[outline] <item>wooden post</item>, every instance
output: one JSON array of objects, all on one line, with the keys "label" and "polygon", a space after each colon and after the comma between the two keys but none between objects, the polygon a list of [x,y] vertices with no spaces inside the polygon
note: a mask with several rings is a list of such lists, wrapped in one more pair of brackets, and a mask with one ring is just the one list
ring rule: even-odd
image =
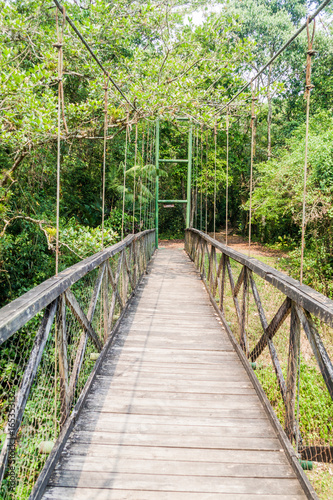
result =
[{"label": "wooden post", "polygon": [[[266,318],[257,287],[252,275],[252,271],[248,271],[249,275],[250,282],[253,294],[254,299],[257,307],[259,316],[269,350],[272,361],[279,385],[281,393],[285,405],[286,407],[286,385],[281,367],[278,358],[276,350],[272,340],[269,338],[268,331],[269,326]],[[250,360],[253,353],[253,350],[250,356]]]},{"label": "wooden post", "polygon": [[290,330],[289,347],[287,381],[286,408],[285,431],[290,441],[292,441],[295,436],[296,429],[295,428],[295,407],[296,385],[297,377],[298,359],[300,352],[300,322],[296,310],[296,304],[292,301],[291,310]]},{"label": "wooden post", "polygon": [[240,336],[240,344],[247,357],[249,355],[247,342],[246,329],[246,316],[247,312],[248,292],[248,271],[245,265],[242,272],[243,290],[243,298],[241,315]]},{"label": "wooden post", "polygon": [[68,374],[67,344],[66,317],[66,302],[65,297],[63,294],[59,297],[57,323],[58,327],[58,344],[59,366],[60,392],[60,401],[61,405],[60,416],[60,428],[62,428],[67,418],[69,411],[69,397]]},{"label": "wooden post", "polygon": [[229,256],[225,255],[225,261],[228,272],[229,279],[231,290],[232,295],[239,325],[240,329],[241,327],[241,314],[237,296],[234,295],[235,286],[231,268]]},{"label": "wooden post", "polygon": [[226,257],[224,253],[223,253],[221,257],[220,265],[222,261],[222,272],[220,290],[220,297],[219,306],[221,311],[224,312],[224,304],[223,306],[224,298],[225,285],[226,267]]},{"label": "wooden post", "polygon": [[212,292],[213,278],[213,273],[214,259],[215,247],[212,245],[211,245],[210,249],[210,253],[208,249],[208,252],[209,262],[207,278],[207,284],[211,292]]},{"label": "wooden post", "polygon": [[108,335],[108,314],[109,310],[108,289],[108,273],[104,273],[102,289],[103,291],[103,325],[104,329],[103,342],[105,345]]},{"label": "wooden post", "polygon": [[132,248],[133,266],[133,279],[134,287],[136,287],[137,283],[137,266],[136,247],[136,240],[134,240],[132,244]]},{"label": "wooden post", "polygon": [[219,276],[221,271],[219,266],[217,262],[217,255],[215,247],[214,246],[213,265],[213,277],[212,275],[213,281],[213,288],[212,293],[215,299],[217,288],[218,290],[218,284]]}]

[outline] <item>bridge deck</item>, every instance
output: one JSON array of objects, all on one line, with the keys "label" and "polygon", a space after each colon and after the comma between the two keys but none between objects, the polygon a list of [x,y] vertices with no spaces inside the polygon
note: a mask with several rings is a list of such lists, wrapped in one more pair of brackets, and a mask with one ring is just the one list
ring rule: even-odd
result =
[{"label": "bridge deck", "polygon": [[150,500],[182,500],[253,499],[300,500],[306,498],[245,370],[220,324],[199,277],[188,257],[180,250],[160,249],[155,257],[149,274],[144,280],[121,326],[116,342],[104,361],[93,390],[68,442],[43,498],[47,499]]}]

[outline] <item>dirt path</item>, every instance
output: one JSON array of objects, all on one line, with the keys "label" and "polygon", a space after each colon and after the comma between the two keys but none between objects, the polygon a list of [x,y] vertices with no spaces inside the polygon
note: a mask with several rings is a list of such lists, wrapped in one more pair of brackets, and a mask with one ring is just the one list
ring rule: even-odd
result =
[{"label": "dirt path", "polygon": [[[283,257],[286,255],[282,252],[277,250],[271,250],[260,244],[256,243],[251,243],[251,255],[257,257]],[[241,236],[229,234],[228,239],[228,245],[241,253],[248,254],[248,243],[247,239]],[[159,247],[164,248],[184,248],[184,240],[178,239],[174,240],[159,240]],[[216,233],[215,238],[218,241],[225,244],[225,231],[221,231]],[[214,239],[214,233],[210,232],[212,233],[207,233]]]}]

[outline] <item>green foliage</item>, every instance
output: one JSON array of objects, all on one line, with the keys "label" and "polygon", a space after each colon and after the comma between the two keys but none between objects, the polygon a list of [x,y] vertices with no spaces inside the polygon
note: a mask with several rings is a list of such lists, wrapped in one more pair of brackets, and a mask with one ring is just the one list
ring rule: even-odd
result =
[{"label": "green foliage", "polygon": [[[299,397],[300,417],[300,432],[306,441],[306,443],[326,443],[330,440],[333,430],[333,403],[324,382],[321,374],[318,370],[301,359],[300,370],[300,393]],[[270,365],[265,367],[259,366],[259,369],[255,372],[272,406],[282,425],[284,425],[284,420],[285,410],[275,373]],[[286,367],[282,367],[285,374],[286,372]]]}]

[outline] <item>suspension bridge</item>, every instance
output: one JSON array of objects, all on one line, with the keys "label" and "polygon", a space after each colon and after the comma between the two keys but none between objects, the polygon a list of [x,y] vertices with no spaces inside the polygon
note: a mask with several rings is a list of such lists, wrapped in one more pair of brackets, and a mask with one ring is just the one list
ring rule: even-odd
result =
[{"label": "suspension bridge", "polygon": [[[333,328],[333,301],[302,283],[305,224],[303,195],[302,264],[300,282],[251,256],[251,195],[254,145],[255,96],[253,93],[252,114],[249,251],[247,256],[228,245],[228,202],[226,201],[226,239],[222,244],[216,237],[216,126],[215,127],[214,238],[207,233],[207,199],[204,225],[192,211],[198,205],[198,187],[192,177],[193,122],[189,117],[177,117],[188,125],[188,158],[160,158],[160,118],[154,122],[154,206],[149,203],[145,223],[142,219],[142,207],[140,203],[140,232],[124,235],[128,127],[126,128],[121,241],[59,272],[59,201],[61,183],[61,125],[63,121],[63,41],[58,27],[58,90],[57,234],[56,234],[56,275],[0,309],[0,349],[5,372],[2,381],[0,480],[0,498],[60,499],[269,499],[275,500],[318,498],[306,472],[312,470],[313,461],[321,464],[333,463],[332,440],[303,432],[312,416],[302,415],[300,385],[305,374],[301,370],[301,350],[310,352],[322,389],[333,399],[333,366],[322,334],[323,330]],[[185,209],[184,248],[159,248],[159,204],[181,204]],[[233,97],[220,111],[227,110],[227,200],[228,200],[229,106],[285,49],[306,28],[309,36],[306,96],[307,97],[306,153],[311,88],[311,56],[313,55],[309,24],[328,2],[326,0],[254,78]],[[105,75],[105,121],[104,121],[102,238],[104,237],[108,85],[111,83],[134,111],[137,111],[106,70],[57,0],[53,0],[63,16],[63,25],[68,22]],[[185,199],[169,199],[160,197],[160,167],[169,163],[183,163],[187,167]],[[136,210],[134,177],[133,216]],[[306,162],[304,171],[304,193],[306,193]],[[137,155],[137,127],[135,141],[135,164]],[[261,372],[262,362],[270,371]],[[142,192],[142,177],[137,188]]]},{"label": "suspension bridge", "polygon": [[[155,248],[155,230],[149,230],[128,236],[121,242],[61,272],[3,308],[0,314],[1,339],[4,357],[23,335],[28,345],[19,348],[26,367],[20,379],[13,374],[19,388],[15,396],[15,405],[9,409],[7,435],[1,454],[1,475],[16,461],[22,478],[27,474],[21,493],[33,483],[31,498],[61,499],[82,498],[240,498],[318,498],[302,469],[311,459],[329,461],[331,448],[322,446],[306,447],[306,435],[296,450],[291,443],[299,440],[295,411],[298,350],[301,324],[307,335],[328,390],[333,393],[332,365],[311,316],[333,325],[333,302],[322,295],[255,259],[247,257],[218,242],[201,231],[187,229],[185,251],[180,249]],[[286,409],[285,429],[283,430],[253,370],[253,364],[265,349],[269,350]],[[286,381],[272,340],[290,314],[288,372]],[[262,326],[262,335],[251,349],[246,321],[246,302],[251,288]],[[258,277],[279,291],[283,300],[268,322],[258,291]],[[233,303],[239,327],[236,337],[227,321],[230,299]],[[36,317],[40,318],[38,330],[32,343],[27,342],[26,327],[36,328]],[[55,348],[58,354],[58,374],[51,361]],[[241,266],[238,278],[231,263]],[[60,427],[52,425],[54,410]],[[39,467],[36,467],[36,446]],[[98,326],[102,314],[102,329]]]}]

